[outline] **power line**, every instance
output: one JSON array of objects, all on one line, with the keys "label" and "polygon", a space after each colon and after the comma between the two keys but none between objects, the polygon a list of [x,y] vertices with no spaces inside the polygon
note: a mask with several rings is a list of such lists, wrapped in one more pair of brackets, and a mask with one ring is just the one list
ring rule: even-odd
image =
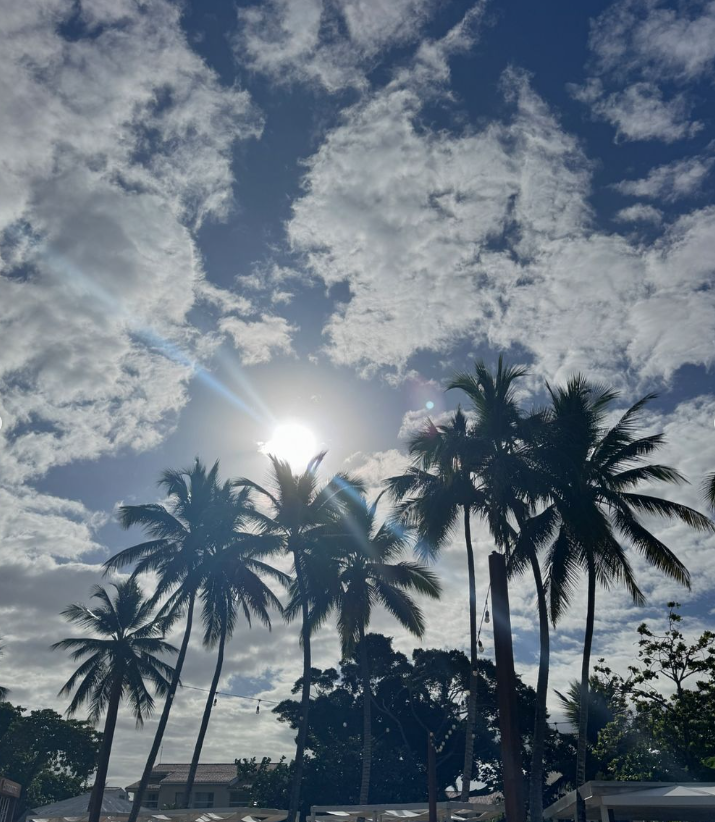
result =
[{"label": "power line", "polygon": [[[260,703],[272,705],[276,705],[280,704],[279,702],[251,696],[227,692],[216,691],[215,696],[224,696],[244,699]],[[185,684],[180,687],[209,693],[211,689],[202,688]]]}]

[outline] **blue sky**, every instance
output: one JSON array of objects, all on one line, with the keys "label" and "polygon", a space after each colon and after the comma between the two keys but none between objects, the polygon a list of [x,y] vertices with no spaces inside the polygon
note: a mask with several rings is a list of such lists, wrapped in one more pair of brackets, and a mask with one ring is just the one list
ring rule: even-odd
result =
[{"label": "blue sky", "polygon": [[[713,289],[715,230],[713,103],[715,3],[624,0],[597,3],[404,0],[274,0],[262,3],[26,0],[3,9],[0,85],[0,325],[3,343],[0,353],[0,630],[7,647],[1,680],[23,705],[64,707],[56,695],[69,666],[46,648],[67,630],[56,615],[67,602],[85,599],[103,558],[132,539],[113,523],[117,504],[156,499],[155,477],[162,468],[221,457],[223,474],[264,477],[266,458],[258,450],[281,421],[299,419],[329,451],[326,470],[351,469],[372,486],[404,465],[404,439],[429,413],[438,416],[459,400],[442,392],[447,378],[479,356],[494,361],[499,352],[531,366],[524,402],[539,403],[544,379],[560,382],[579,369],[622,390],[623,404],[652,389],[660,393],[645,423],[669,436],[664,457],[693,480],[676,498],[698,506],[697,482],[713,468],[715,300]],[[695,629],[713,620],[713,543],[671,525],[660,531],[694,573],[693,592],[680,592],[649,569],[639,568],[651,604],[636,612],[619,592],[603,592],[596,651],[625,666],[633,650],[633,627],[673,597],[682,599]],[[277,625],[273,632],[239,630],[223,685],[281,699],[298,673],[295,629]],[[206,759],[289,753],[290,733],[239,700],[225,700],[207,742]],[[427,645],[464,646],[467,626],[463,557],[457,539],[441,563],[448,603],[432,608]],[[535,672],[534,606],[527,579],[513,589],[518,668],[530,682]],[[561,687],[575,675],[583,616],[575,606],[554,637],[554,686]],[[125,717],[109,776],[122,785],[136,777],[152,726],[138,737]],[[188,758],[200,694],[183,693],[164,748],[172,761]],[[208,661],[196,646],[185,680],[200,687],[208,681]],[[316,644],[318,664],[333,664],[338,654],[334,632],[325,630]],[[476,523],[483,582],[490,539]],[[411,645],[383,619],[375,625]]]}]

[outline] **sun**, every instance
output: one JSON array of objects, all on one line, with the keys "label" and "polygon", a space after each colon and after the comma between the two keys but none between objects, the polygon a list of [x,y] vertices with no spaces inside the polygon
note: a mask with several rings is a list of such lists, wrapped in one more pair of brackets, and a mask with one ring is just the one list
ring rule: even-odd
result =
[{"label": "sun", "polygon": [[303,472],[307,467],[309,462],[318,452],[318,444],[315,436],[309,429],[300,423],[290,422],[278,424],[270,440],[261,446],[260,451],[265,454],[274,456],[281,460],[288,462],[292,469],[297,472]]}]

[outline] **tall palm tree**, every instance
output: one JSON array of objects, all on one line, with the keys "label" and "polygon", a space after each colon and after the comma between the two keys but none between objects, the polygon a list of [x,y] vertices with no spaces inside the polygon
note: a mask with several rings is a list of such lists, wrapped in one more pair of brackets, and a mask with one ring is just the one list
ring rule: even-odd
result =
[{"label": "tall palm tree", "polygon": [[113,586],[116,593],[111,597],[105,588],[98,586],[93,587],[92,596],[99,603],[90,607],[80,604],[70,605],[61,613],[68,621],[92,632],[94,636],[62,639],[51,648],[69,650],[74,661],[83,660],[61,690],[60,695],[75,693],[66,714],[72,716],[86,703],[89,707],[89,720],[96,724],[106,710],[106,716],[96,778],[90,799],[89,822],[98,822],[101,814],[102,801],[120,702],[125,699],[129,701],[138,727],[153,710],[154,701],[146,685],[147,680],[152,683],[156,694],[162,697],[168,692],[174,669],[156,656],[163,653],[177,654],[177,650],[162,639],[167,625],[165,619],[152,617],[153,604],[143,598],[136,580],[130,579]]},{"label": "tall palm tree", "polygon": [[[682,474],[669,466],[651,463],[647,459],[664,441],[663,435],[636,436],[643,408],[655,395],[647,395],[628,409],[613,427],[606,427],[606,418],[618,396],[618,392],[589,383],[583,376],[574,376],[565,387],[548,388],[551,400],[548,440],[541,449],[542,468],[548,475],[552,501],[550,506],[557,519],[555,537],[548,554],[548,581],[552,621],[557,621],[569,603],[580,571],[585,571],[587,583],[587,612],[580,686],[581,696],[577,758],[577,786],[583,785],[585,778],[590,659],[594,628],[596,585],[610,586],[615,583],[624,585],[636,603],[645,600],[636,582],[623,542],[629,544],[649,563],[679,583],[690,587],[690,575],[676,555],[641,522],[640,515],[656,515],[669,519],[678,519],[695,529],[713,531],[713,525],[707,517],[688,507],[657,496],[635,490],[644,483],[661,482],[671,484],[683,482]],[[579,802],[579,819],[585,819],[585,807]]]},{"label": "tall palm tree", "polygon": [[[414,592],[437,599],[441,591],[436,575],[422,564],[399,559],[409,545],[408,533],[402,527],[387,523],[376,526],[376,511],[379,499],[369,506],[364,496],[356,494],[347,498],[342,511],[332,527],[328,528],[324,543],[306,556],[306,569],[312,582],[309,586],[310,611],[310,626],[313,631],[322,624],[334,608],[338,614],[338,629],[343,657],[349,658],[358,652],[362,684],[363,710],[363,738],[362,769],[359,804],[367,804],[369,797],[372,745],[371,704],[372,700],[370,663],[365,638],[374,606],[381,605],[405,628],[417,637],[423,636],[425,628],[423,614],[410,594]],[[295,614],[301,605],[299,592],[294,585],[292,599],[287,609],[288,616]]]},{"label": "tall palm tree", "polygon": [[325,455],[321,453],[312,460],[301,474],[294,474],[289,463],[270,455],[271,469],[271,490],[245,478],[236,480],[234,485],[253,488],[267,500],[271,511],[265,514],[256,511],[254,518],[262,535],[278,538],[285,553],[292,558],[296,586],[301,604],[301,642],[303,650],[303,670],[301,696],[301,717],[296,743],[296,751],[287,822],[294,822],[299,808],[309,716],[311,677],[311,636],[306,567],[307,556],[326,536],[327,527],[331,525],[345,500],[362,491],[362,483],[344,474],[337,474],[326,484],[320,487],[317,471]]},{"label": "tall palm tree", "polygon": [[[483,498],[482,511],[496,544],[507,553],[510,577],[530,568],[535,584],[539,622],[540,650],[529,786],[529,813],[531,822],[541,822],[543,814],[544,761],[547,724],[547,705],[550,649],[549,620],[546,594],[538,554],[539,549],[550,537],[555,522],[551,511],[535,515],[536,504],[547,496],[548,487],[536,466],[533,454],[538,447],[544,420],[541,412],[526,416],[519,406],[516,396],[517,381],[528,374],[525,368],[506,365],[500,355],[495,374],[481,360],[475,363],[474,373],[458,373],[447,387],[463,391],[472,402],[472,436],[482,446],[471,451],[478,458],[469,466],[474,484]],[[463,787],[463,799],[467,798]]]},{"label": "tall palm tree", "polygon": [[468,576],[471,672],[469,690],[465,753],[462,786],[462,799],[468,799],[471,781],[473,752],[473,735],[476,712],[477,677],[477,616],[475,564],[471,533],[471,516],[483,509],[484,497],[474,486],[470,467],[479,460],[478,450],[480,446],[472,435],[466,415],[459,408],[445,424],[436,425],[430,420],[424,429],[413,436],[409,443],[409,452],[414,461],[404,474],[388,478],[385,483],[389,495],[397,503],[396,520],[416,529],[418,537],[417,552],[424,558],[434,558],[448,540],[461,516],[467,557]]},{"label": "tall palm tree", "polygon": [[177,661],[157,728],[128,820],[135,822],[159,751],[184,663],[192,629],[195,602],[203,580],[202,564],[221,529],[221,524],[216,514],[217,499],[221,491],[218,476],[218,461],[208,470],[197,458],[193,466],[184,470],[165,470],[158,483],[168,497],[167,503],[124,506],[119,510],[119,521],[123,528],[141,525],[150,539],[121,551],[104,564],[105,572],[134,564],[133,577],[153,571],[159,580],[151,602],[155,603],[168,596],[161,613],[173,619],[185,616],[185,627]]},{"label": "tall palm tree", "polygon": [[233,488],[223,488],[222,493],[223,499],[217,512],[218,521],[225,527],[225,532],[210,549],[209,556],[202,565],[204,581],[201,589],[202,615],[204,627],[203,645],[210,649],[217,647],[216,663],[193,754],[184,794],[184,807],[191,808],[194,781],[223,666],[226,642],[231,638],[236,624],[238,612],[242,612],[249,626],[254,616],[270,630],[271,626],[269,611],[271,607],[283,612],[280,601],[262,579],[262,575],[268,575],[288,586],[290,577],[262,561],[261,557],[278,549],[280,544],[269,537],[256,535],[242,530],[254,512],[249,497],[249,489],[243,488],[237,494]]}]

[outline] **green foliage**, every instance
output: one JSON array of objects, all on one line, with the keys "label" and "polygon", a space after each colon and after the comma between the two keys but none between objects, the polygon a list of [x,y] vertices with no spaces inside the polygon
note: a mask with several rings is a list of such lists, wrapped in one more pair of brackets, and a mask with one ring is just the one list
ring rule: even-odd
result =
[{"label": "green foliage", "polygon": [[[459,650],[415,649],[411,659],[393,649],[390,639],[379,634],[367,634],[373,693],[372,732],[373,775],[370,802],[419,802],[426,798],[427,730],[436,732],[438,745],[445,744],[437,757],[437,780],[440,796],[462,773],[465,740],[466,708],[470,674],[469,659]],[[342,662],[339,669],[313,670],[312,679],[315,686],[309,717],[308,751],[303,782],[303,811],[313,804],[354,803],[358,800],[361,761],[362,697],[358,647],[353,658]],[[490,790],[501,788],[501,769],[498,729],[495,670],[492,661],[480,660],[474,750],[474,774]],[[535,692],[518,681],[518,693],[524,762],[528,762],[528,741],[533,728]],[[281,721],[297,729],[300,715],[300,702],[286,699],[273,710]],[[272,789],[281,778],[271,775],[267,780]],[[267,794],[256,789],[252,799],[265,799]],[[293,690],[299,692],[301,684],[298,680]],[[270,794],[277,801],[282,795]]]},{"label": "green foliage", "polygon": [[16,812],[21,813],[28,808],[37,807],[74,796],[86,789],[86,784],[96,767],[102,735],[93,729],[89,722],[63,719],[56,711],[48,709],[32,711],[28,714],[25,708],[4,702],[0,704],[0,762],[2,766],[2,775],[21,784],[24,790]]},{"label": "green foliage", "polygon": [[[671,601],[668,605],[667,628],[659,635],[644,623],[637,629],[640,636],[637,663],[630,667],[628,678],[611,677],[626,708],[600,731],[594,753],[606,778],[623,779],[694,780],[712,781],[715,777],[715,740],[712,735],[715,724],[715,633],[706,630],[694,641],[688,641],[680,627],[682,620],[677,603]],[[611,674],[602,665],[600,670]]]},{"label": "green foliage", "polygon": [[270,758],[264,757],[260,762],[254,757],[235,760],[239,780],[245,779],[246,783],[250,785],[250,798],[247,804],[267,808],[286,808],[287,804],[293,769],[293,763],[287,764],[285,757],[274,763]]}]

